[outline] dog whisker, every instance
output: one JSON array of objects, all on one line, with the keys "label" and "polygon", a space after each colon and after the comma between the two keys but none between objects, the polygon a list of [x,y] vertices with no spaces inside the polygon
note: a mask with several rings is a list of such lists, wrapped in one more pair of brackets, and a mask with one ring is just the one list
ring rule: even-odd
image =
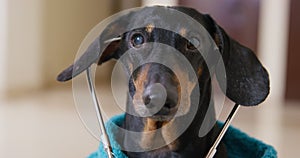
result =
[{"label": "dog whisker", "polygon": [[117,38],[112,38],[105,41],[104,42],[105,44],[110,43],[116,41],[118,41],[122,39],[122,37],[115,37]]}]

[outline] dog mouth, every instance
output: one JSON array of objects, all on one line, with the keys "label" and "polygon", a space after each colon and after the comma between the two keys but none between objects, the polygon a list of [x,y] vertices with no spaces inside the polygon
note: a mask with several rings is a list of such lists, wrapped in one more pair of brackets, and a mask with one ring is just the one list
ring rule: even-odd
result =
[{"label": "dog mouth", "polygon": [[156,91],[160,91],[158,92],[154,95],[158,97],[153,97],[150,99],[143,99],[147,101],[144,102],[146,107],[149,109],[150,109],[154,108],[153,115],[148,118],[150,118],[154,120],[161,121],[170,120],[173,118],[177,111],[177,102],[170,99],[174,99],[175,98],[170,98],[165,90],[161,88],[158,88],[157,87],[162,87],[161,84],[156,83],[153,87],[155,87],[158,89],[159,90],[153,90],[154,92]]},{"label": "dog mouth", "polygon": [[176,114],[177,108],[174,108],[162,107],[159,112],[155,113],[154,115],[149,117],[150,118],[153,120],[158,121],[169,121],[174,118],[175,114]]}]

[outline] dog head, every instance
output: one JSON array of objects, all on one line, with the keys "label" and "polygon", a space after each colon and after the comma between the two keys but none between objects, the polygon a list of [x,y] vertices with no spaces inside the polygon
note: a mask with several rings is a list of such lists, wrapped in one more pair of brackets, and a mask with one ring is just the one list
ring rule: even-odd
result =
[{"label": "dog head", "polygon": [[[92,64],[95,63],[99,65],[111,59],[122,60],[129,75],[129,87],[134,109],[137,114],[143,116],[148,116],[154,119],[163,120],[168,120],[173,117],[177,110],[180,102],[185,102],[181,99],[183,95],[189,94],[196,88],[211,78],[211,74],[208,71],[211,65],[206,65],[206,60],[212,60],[216,69],[217,80],[226,77],[227,88],[223,89],[227,97],[239,104],[247,106],[256,105],[264,101],[269,92],[269,82],[268,73],[256,57],[252,51],[229,37],[223,29],[218,25],[214,21],[209,15],[202,14],[191,8],[179,7],[163,7],[155,6],[139,9],[131,12],[110,23],[107,27],[76,62],[60,74],[57,79],[59,81],[66,81],[71,79],[85,70]],[[181,18],[169,20],[169,16],[179,11],[191,17],[205,28],[209,35],[217,46],[221,54],[220,57],[210,54],[200,53],[198,48],[209,44],[202,40],[202,32],[188,24],[191,23]],[[187,67],[179,65],[183,62],[182,57],[191,64],[192,75]],[[218,65],[219,67],[222,60],[225,67],[225,71],[218,71]],[[185,105],[189,106],[191,101],[188,98]],[[129,51],[127,58],[121,58]],[[145,107],[151,110],[147,112],[143,111]],[[180,51],[180,55],[171,52]],[[165,65],[171,65],[171,68]]]}]

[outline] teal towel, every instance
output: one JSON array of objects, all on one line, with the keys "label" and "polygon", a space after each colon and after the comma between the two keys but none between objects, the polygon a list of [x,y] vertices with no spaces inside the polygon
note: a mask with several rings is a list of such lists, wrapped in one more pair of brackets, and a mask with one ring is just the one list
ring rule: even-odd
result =
[{"label": "teal towel", "polygon": [[[233,127],[229,127],[222,141],[226,146],[227,148],[228,157],[231,158],[275,158],[277,157],[277,153],[275,149],[271,146],[264,143],[254,138],[248,136],[248,135]],[[115,116],[109,120],[106,124],[107,131],[110,138],[111,144],[114,154],[116,158],[127,158],[127,156],[119,150],[117,150],[121,148],[120,147],[118,143],[114,141],[115,136],[113,131],[117,131],[115,126],[113,126],[113,122],[116,125],[120,126],[124,120],[125,116],[124,114],[121,115]],[[88,158],[107,158],[106,154],[104,151],[102,143],[101,142],[98,151],[90,155]],[[219,122],[218,121],[218,125],[221,126],[224,124]]]}]

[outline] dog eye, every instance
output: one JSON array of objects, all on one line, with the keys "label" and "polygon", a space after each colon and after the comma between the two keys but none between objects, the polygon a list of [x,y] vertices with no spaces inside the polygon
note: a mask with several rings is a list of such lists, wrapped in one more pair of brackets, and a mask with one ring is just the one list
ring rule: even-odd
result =
[{"label": "dog eye", "polygon": [[195,37],[191,37],[193,38],[190,38],[186,45],[186,48],[189,50],[196,50],[200,45],[200,41]]},{"label": "dog eye", "polygon": [[132,35],[131,38],[131,42],[132,46],[137,48],[141,46],[141,45],[145,43],[145,38],[142,33],[136,33]]}]

